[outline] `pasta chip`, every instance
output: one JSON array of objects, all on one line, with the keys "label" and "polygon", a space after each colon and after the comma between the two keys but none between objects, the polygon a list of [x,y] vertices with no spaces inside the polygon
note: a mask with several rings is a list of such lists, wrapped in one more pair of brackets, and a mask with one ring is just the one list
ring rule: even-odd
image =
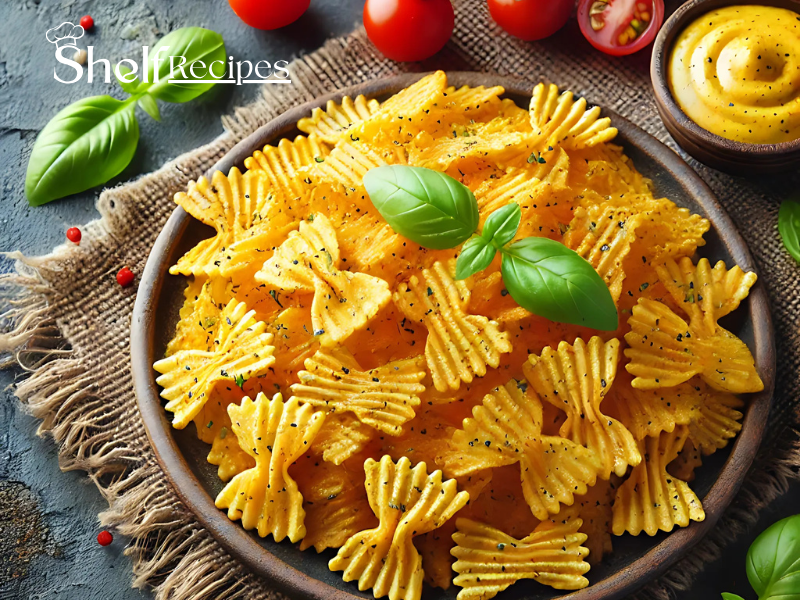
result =
[{"label": "pasta chip", "polygon": [[572,346],[562,341],[556,351],[547,346],[539,356],[531,355],[524,369],[525,375],[534,391],[546,401],[565,412],[567,417],[559,432],[561,436],[588,448],[597,454],[601,464],[599,476],[607,480],[612,472],[620,476],[625,474],[629,465],[635,466],[640,463],[641,457],[632,434],[618,421],[602,413],[599,406],[613,384],[616,375],[619,352],[619,340],[615,339],[605,342],[595,335],[586,343],[579,337]]},{"label": "pasta chip", "polygon": [[693,444],[706,456],[711,454],[727,445],[729,440],[735,437],[742,428],[741,420],[744,415],[739,411],[744,405],[744,401],[732,394],[718,391],[699,383],[694,388],[703,399],[696,408],[692,419],[689,423],[689,437]]},{"label": "pasta chip", "polygon": [[311,316],[314,333],[323,345],[330,346],[345,339],[355,331],[363,326],[390,300],[391,294],[386,281],[361,273],[354,273],[338,270],[340,256],[336,233],[329,220],[322,215],[318,215],[312,222],[304,221],[297,232],[293,232],[255,275],[255,280],[287,293],[314,293],[311,311]]},{"label": "pasta chip", "polygon": [[185,291],[185,301],[179,313],[179,319],[174,336],[168,344],[165,355],[169,356],[182,349],[202,349],[208,351],[212,349],[215,336],[219,326],[221,309],[214,300],[210,282],[200,278],[195,278]]},{"label": "pasta chip", "polygon": [[323,408],[332,413],[351,412],[362,422],[389,435],[400,435],[403,424],[415,417],[414,407],[420,404],[419,396],[425,389],[421,382],[425,375],[421,362],[421,357],[393,362],[371,370],[363,370],[346,348],[323,348],[305,362],[306,370],[299,373],[300,382],[291,386],[291,391],[300,402]]},{"label": "pasta chip", "polygon": [[537,398],[525,395],[526,384],[513,381],[485,396],[482,404],[473,408],[471,419],[465,419],[461,430],[454,432],[450,450],[442,461],[446,472],[453,476],[460,476],[485,468],[519,463],[524,497],[534,515],[541,520],[559,512],[561,504],[572,505],[575,494],[584,494],[589,486],[594,484],[601,465],[593,452],[567,439],[542,435],[542,406]]},{"label": "pasta chip", "polygon": [[231,430],[230,418],[226,413],[223,425],[213,439],[211,448],[207,456],[207,460],[210,464],[218,466],[217,475],[223,482],[227,482],[236,475],[255,466],[254,459],[240,447],[236,436]]},{"label": "pasta chip", "polygon": [[273,355],[272,335],[266,332],[266,324],[255,320],[253,311],[248,312],[245,304],[231,300],[220,315],[220,325],[212,351],[194,350],[181,350],[169,357],[156,362],[152,367],[161,374],[156,381],[163,388],[160,396],[169,401],[164,408],[173,413],[173,427],[183,429],[203,408],[213,388],[221,381],[233,382],[238,379],[242,381],[262,375],[276,362]]},{"label": "pasta chip", "polygon": [[403,458],[396,465],[389,456],[384,456],[379,462],[369,459],[365,462],[366,486],[370,506],[380,522],[377,528],[362,531],[349,538],[329,564],[331,571],[343,571],[344,581],[358,580],[358,589],[362,591],[372,588],[375,599],[387,596],[392,600],[420,600],[423,580],[422,559],[413,544],[412,538],[440,527],[466,504],[469,498],[466,492],[458,492],[456,482],[452,480],[442,481],[441,470],[428,475],[425,463],[420,463],[412,469],[408,458]]},{"label": "pasta chip", "polygon": [[695,470],[702,465],[702,460],[700,450],[696,448],[691,438],[687,438],[683,448],[675,459],[667,467],[669,473],[678,479],[688,482],[694,481],[695,476]]},{"label": "pasta chip", "polygon": [[558,87],[553,84],[547,86],[541,83],[534,87],[530,105],[530,114],[531,124],[538,138],[545,144],[554,147],[560,145],[567,149],[577,149],[593,146],[610,141],[616,137],[617,129],[611,126],[609,117],[600,118],[600,107],[588,109],[586,100],[581,98],[576,100],[571,92],[567,91],[559,95]]},{"label": "pasta chip", "polygon": [[436,262],[431,269],[423,269],[421,279],[413,275],[407,283],[400,284],[394,294],[394,302],[410,321],[424,324],[428,331],[425,354],[435,388],[440,391],[457,390],[462,381],[469,383],[476,377],[484,377],[488,365],[495,368],[499,365],[501,354],[510,352],[512,348],[507,333],[500,332],[498,324],[482,316],[466,314],[465,309],[469,302],[469,291],[464,281],[455,282],[449,270],[442,262]]},{"label": "pasta chip", "polygon": [[731,333],[718,326],[713,334],[695,330],[663,303],[645,298],[640,298],[627,322],[632,329],[624,337],[629,346],[624,352],[630,360],[626,368],[635,377],[631,385],[639,389],[651,389],[676,386],[697,374],[714,389],[736,393],[756,392],[763,389],[763,384],[755,368],[753,357],[745,344]]},{"label": "pasta chip", "polygon": [[257,223],[270,195],[269,181],[260,172],[248,171],[244,175],[234,166],[227,176],[218,170],[214,173],[210,182],[203,176],[196,182],[190,182],[186,191],[175,194],[175,202],[196,219],[215,229],[215,236],[202,241],[178,260],[177,264],[170,268],[170,274],[219,276],[221,265],[231,259],[225,254],[227,248],[241,236],[242,232],[252,227]]},{"label": "pasta chip", "polygon": [[364,468],[351,469],[328,462],[312,460],[310,456],[306,456],[295,464],[292,470],[304,500],[306,533],[300,545],[301,550],[313,547],[318,553],[328,548],[339,548],[353,535],[359,532],[376,526],[378,522],[370,507],[364,487]]},{"label": "pasta chip", "polygon": [[717,329],[717,321],[737,308],[742,300],[747,297],[750,288],[755,284],[757,277],[753,272],[745,273],[738,265],[727,271],[724,261],[718,261],[712,270],[708,259],[702,257],[695,266],[690,258],[684,257],[677,262],[671,259],[663,265],[656,268],[659,278],[675,301],[690,318],[690,324],[693,330],[712,336]]},{"label": "pasta chip", "polygon": [[298,120],[297,128],[311,137],[313,136],[331,145],[335,145],[346,136],[347,132],[352,126],[361,122],[373,115],[379,110],[380,104],[377,100],[365,98],[362,94],[353,99],[348,96],[343,97],[340,104],[330,99],[324,110],[318,107],[313,110],[311,116]]},{"label": "pasta chip", "polygon": [[589,551],[581,545],[586,539],[586,535],[578,531],[582,524],[581,519],[568,519],[564,522],[552,523],[544,520],[529,536],[522,539],[514,538],[492,527],[468,519],[460,518],[456,522],[457,532],[453,535],[456,545],[451,552],[457,559],[452,568],[459,574],[453,582],[462,589],[457,596],[458,600],[488,600],[518,581],[525,579],[531,579],[556,589],[573,590],[585,588],[589,583],[584,576],[591,566],[584,560]]},{"label": "pasta chip", "polygon": [[613,507],[612,531],[616,536],[626,532],[638,536],[642,531],[653,537],[659,530],[669,532],[677,525],[685,528],[690,521],[704,521],[705,515],[700,500],[685,482],[667,473],[667,465],[674,460],[683,447],[689,432],[687,426],[681,426],[670,432],[666,432],[657,437],[650,437],[640,442],[640,451],[647,459],[633,469],[628,479],[618,488]]},{"label": "pasta chip", "polygon": [[245,159],[245,166],[249,172],[263,173],[270,183],[273,190],[281,190],[293,198],[304,197],[310,193],[310,186],[303,180],[309,171],[319,160],[323,160],[329,151],[325,144],[321,144],[315,136],[297,136],[293,141],[283,138],[277,146],[266,145],[262,151],[256,151],[253,156]]},{"label": "pasta chip", "polygon": [[339,465],[353,456],[365,450],[375,436],[375,430],[348,412],[330,414],[315,440],[312,450],[321,453],[324,461]]},{"label": "pasta chip", "polygon": [[217,508],[226,509],[230,520],[240,520],[246,530],[256,528],[259,536],[264,537],[271,534],[276,542],[288,537],[291,542],[298,542],[305,534],[303,499],[295,481],[288,474],[289,467],[308,447],[324,422],[325,414],[308,406],[300,406],[296,400],[290,399],[286,404],[279,393],[270,400],[260,392],[254,401],[247,397],[243,399],[241,406],[229,405],[228,412],[239,444],[255,461],[255,466],[235,476],[218,495],[215,502]]},{"label": "pasta chip", "polygon": [[421,556],[424,575],[424,582],[431,586],[446,590],[450,587],[453,575],[452,566],[454,560],[450,553],[454,545],[452,536],[455,531],[455,519],[451,518],[439,528],[414,538],[414,545]]}]

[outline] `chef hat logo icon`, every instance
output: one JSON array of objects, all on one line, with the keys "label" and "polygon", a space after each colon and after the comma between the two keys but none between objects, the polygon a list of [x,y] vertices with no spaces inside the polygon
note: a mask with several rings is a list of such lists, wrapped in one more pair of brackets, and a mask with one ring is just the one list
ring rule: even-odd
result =
[{"label": "chef hat logo icon", "polygon": [[51,43],[56,44],[57,48],[66,47],[77,47],[76,41],[85,35],[83,27],[79,25],[75,25],[70,22],[63,22],[62,24],[50,29],[46,33],[46,39]]}]

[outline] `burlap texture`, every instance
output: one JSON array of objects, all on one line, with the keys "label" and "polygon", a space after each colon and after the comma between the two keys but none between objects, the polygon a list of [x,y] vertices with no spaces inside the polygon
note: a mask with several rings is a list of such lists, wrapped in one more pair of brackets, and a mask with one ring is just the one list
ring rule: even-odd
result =
[{"label": "burlap texture", "polygon": [[[102,217],[87,226],[80,246],[62,245],[47,256],[35,258],[18,257],[18,273],[0,280],[6,305],[0,347],[11,363],[29,372],[16,387],[16,394],[59,444],[62,469],[84,469],[109,501],[109,509],[100,516],[102,523],[132,538],[128,553],[134,564],[134,586],[153,585],[157,599],[274,598],[268,582],[261,581],[231,559],[185,510],[162,474],[147,440],[135,402],[129,364],[129,330],[136,289],[121,290],[114,282],[115,272],[125,264],[140,274],[157,235],[174,207],[171,197],[191,180],[199,177],[239,140],[286,109],[337,89],[400,72],[406,68],[381,58],[359,30],[347,37],[329,41],[322,49],[292,63],[292,86],[264,86],[263,99],[224,118],[226,132],[207,146],[184,155],[139,180],[104,192],[96,205]],[[782,248],[776,228],[779,200],[798,187],[797,176],[756,181],[732,178],[691,162],[729,212],[749,244],[771,299],[779,359],[775,405],[765,445],[741,493],[713,533],[664,577],[638,593],[651,600],[686,588],[703,564],[719,555],[721,548],[754,521],[760,508],[784,490],[796,473],[800,458],[793,430],[800,382],[800,341],[797,318],[800,295],[800,269]],[[546,79],[621,113],[675,149],[655,112],[645,55],[616,60],[594,51],[580,37],[574,22],[558,35],[541,43],[525,43],[505,35],[490,20],[483,0],[456,0],[456,31],[445,52],[414,69],[474,70],[521,77],[530,83]]]}]

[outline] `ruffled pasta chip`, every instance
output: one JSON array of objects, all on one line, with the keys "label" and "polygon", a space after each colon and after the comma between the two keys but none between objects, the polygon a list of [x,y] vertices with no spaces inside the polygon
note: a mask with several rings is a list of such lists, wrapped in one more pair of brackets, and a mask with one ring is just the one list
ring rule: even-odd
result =
[{"label": "ruffled pasta chip", "polygon": [[707,456],[726,446],[730,440],[738,434],[742,427],[741,420],[743,416],[739,409],[743,408],[744,402],[733,394],[718,391],[699,383],[695,387],[696,392],[701,396],[702,400],[697,406],[692,419],[689,423],[689,437],[694,446]]},{"label": "ruffled pasta chip", "polygon": [[757,392],[763,389],[763,384],[756,370],[753,357],[745,344],[731,333],[718,326],[713,334],[695,330],[663,303],[645,298],[640,298],[628,321],[631,331],[624,335],[629,347],[623,352],[631,360],[625,367],[635,378],[631,384],[638,389],[651,389],[676,386],[696,375],[716,389],[733,393]]},{"label": "ruffled pasta chip", "polygon": [[380,104],[376,99],[367,99],[362,94],[353,99],[348,96],[343,97],[340,104],[330,99],[324,109],[319,107],[314,109],[311,116],[298,120],[297,128],[311,137],[314,136],[327,143],[335,145],[346,136],[347,132],[352,126],[361,122],[373,115],[379,110]]},{"label": "ruffled pasta chip", "polygon": [[620,476],[625,474],[629,465],[635,466],[640,463],[641,457],[632,434],[618,421],[602,413],[599,406],[613,384],[616,375],[619,352],[619,340],[613,339],[607,342],[596,336],[587,343],[580,338],[575,339],[574,346],[562,341],[556,351],[547,346],[539,356],[531,355],[523,370],[531,386],[540,397],[566,413],[567,417],[559,432],[561,436],[588,448],[597,454],[601,464],[600,477],[607,480],[612,472]]},{"label": "ruffled pasta chip", "polygon": [[428,475],[425,463],[420,463],[412,469],[408,458],[403,458],[396,465],[389,456],[384,456],[379,462],[369,459],[365,462],[366,486],[370,506],[380,522],[377,528],[361,531],[349,539],[329,563],[331,571],[343,571],[344,581],[358,581],[358,588],[362,591],[372,588],[375,599],[386,596],[393,600],[419,600],[423,581],[422,559],[413,544],[412,538],[440,527],[466,504],[469,498],[466,492],[458,492],[456,482],[452,480],[442,481],[441,470]]},{"label": "ruffled pasta chip", "polygon": [[593,146],[610,141],[616,137],[617,129],[611,126],[610,117],[600,118],[600,107],[588,109],[586,99],[575,99],[573,93],[568,91],[560,94],[557,86],[540,83],[534,88],[530,104],[530,121],[536,135],[545,144],[552,146],[560,145],[566,149],[578,149]]},{"label": "ruffled pasta chip", "polygon": [[636,239],[635,233],[641,219],[638,215],[633,215],[630,210],[622,208],[595,206],[588,209],[581,207],[575,208],[574,217],[564,238],[564,244],[574,250],[591,264],[607,284],[615,302],[619,299],[625,277],[623,265],[633,243]]},{"label": "ruffled pasta chip", "polygon": [[421,382],[425,375],[421,362],[421,357],[393,362],[371,370],[365,370],[357,363],[348,350],[342,347],[322,349],[304,363],[306,370],[299,373],[300,382],[291,386],[291,391],[300,402],[323,408],[332,413],[351,412],[357,416],[360,421],[389,435],[400,435],[403,424],[415,417],[414,407],[420,404],[419,396],[425,389]]},{"label": "ruffled pasta chip", "polygon": [[152,367],[161,374],[156,381],[163,389],[160,396],[169,401],[164,408],[173,413],[173,426],[181,430],[200,412],[207,400],[212,389],[220,382],[244,381],[264,374],[275,362],[272,343],[273,336],[266,332],[266,324],[255,320],[253,311],[248,312],[245,304],[231,300],[220,315],[221,323],[214,342],[214,351],[181,350],[169,357],[156,362]]},{"label": "ruffled pasta chip", "polygon": [[359,532],[376,526],[378,522],[370,507],[364,487],[364,469],[359,465],[358,469],[351,469],[331,463],[317,460],[312,462],[308,456],[300,460],[292,470],[304,500],[306,533],[300,545],[301,550],[313,547],[318,553],[328,548],[339,548],[353,535]]},{"label": "ruffled pasta chip", "polygon": [[508,334],[500,331],[497,323],[478,315],[468,315],[465,311],[469,301],[469,291],[465,283],[454,281],[449,269],[440,262],[436,262],[431,269],[423,269],[421,279],[413,275],[407,283],[400,284],[394,294],[394,302],[410,321],[424,324],[428,331],[425,354],[435,388],[440,391],[459,389],[462,381],[469,383],[476,377],[484,377],[488,365],[495,368],[499,365],[501,355],[512,350]]},{"label": "ruffled pasta chip", "polygon": [[727,271],[724,261],[718,261],[712,270],[708,259],[702,257],[695,266],[690,258],[684,257],[677,262],[670,259],[663,265],[656,268],[659,278],[675,301],[690,318],[690,325],[695,331],[713,335],[717,327],[717,321],[737,308],[742,300],[746,298],[751,287],[755,284],[757,277],[753,272],[746,273],[737,265]]},{"label": "ruffled pasta chip", "polygon": [[513,381],[485,396],[482,404],[473,408],[471,419],[465,419],[461,430],[455,431],[451,443],[451,449],[441,462],[450,476],[460,476],[485,468],[519,463],[524,497],[534,515],[541,520],[559,512],[561,504],[572,505],[575,494],[585,494],[589,485],[594,485],[600,466],[594,452],[567,439],[541,435],[542,407],[538,399],[525,395],[526,384]]},{"label": "ruffled pasta chip", "polygon": [[165,355],[170,356],[180,350],[199,349],[210,351],[213,347],[216,333],[219,328],[221,309],[214,300],[211,283],[201,278],[195,278],[185,290],[185,301],[179,313],[179,319],[174,336],[168,344]]},{"label": "ruffled pasta chip", "polygon": [[329,415],[324,426],[320,431],[312,447],[312,451],[321,453],[324,461],[339,465],[353,456],[365,450],[375,436],[375,429],[362,422],[350,413],[344,412]]},{"label": "ruffled pasta chip", "polygon": [[232,260],[225,250],[260,220],[260,215],[270,198],[270,183],[264,175],[256,171],[249,171],[243,174],[234,166],[227,176],[218,170],[214,173],[210,182],[203,176],[196,182],[190,182],[186,191],[175,194],[175,202],[196,219],[215,229],[216,235],[199,243],[170,268],[170,274],[220,276],[222,264]]},{"label": "ruffled pasta chip", "polygon": [[207,456],[207,460],[210,464],[218,466],[217,475],[223,482],[227,482],[236,475],[255,466],[255,460],[240,447],[236,435],[232,432],[230,419],[226,413],[223,425],[213,439],[211,448]]},{"label": "ruffled pasta chip", "polygon": [[330,346],[345,339],[368,322],[392,298],[388,286],[384,280],[361,273],[354,273],[339,270],[339,248],[334,228],[326,217],[319,215],[311,222],[301,221],[299,231],[291,233],[287,239],[255,275],[255,280],[286,293],[314,293],[311,311],[311,316],[314,333],[323,345]]},{"label": "ruffled pasta chip", "polygon": [[277,146],[265,146],[262,151],[256,151],[253,156],[245,159],[245,166],[249,172],[262,173],[266,176],[273,190],[282,190],[288,195],[294,197],[303,197],[310,193],[310,186],[304,180],[310,169],[327,155],[329,151],[325,144],[320,144],[318,139],[314,136],[298,136],[292,141],[283,138]]},{"label": "ruffled pasta chip", "polygon": [[612,531],[616,536],[626,532],[638,536],[642,531],[653,537],[659,530],[669,532],[676,526],[686,527],[690,521],[704,521],[705,515],[699,499],[686,483],[669,474],[666,468],[678,455],[688,437],[688,427],[680,426],[673,431],[654,438],[650,437],[640,442],[640,451],[647,459],[634,468],[628,479],[618,488],[613,507]]},{"label": "ruffled pasta chip", "polygon": [[604,556],[612,552],[613,546],[611,532],[611,525],[613,517],[612,505],[614,500],[615,488],[610,481],[598,480],[597,484],[590,488],[586,494],[579,497],[574,505],[564,511],[564,515],[559,514],[549,518],[554,524],[573,513],[584,522],[578,531],[587,535],[587,540],[582,544],[590,551],[587,560],[591,565],[599,564]]},{"label": "ruffled pasta chip", "polygon": [[288,474],[289,466],[306,451],[324,422],[325,414],[308,406],[300,406],[297,401],[290,399],[286,404],[279,393],[270,400],[260,392],[254,401],[246,397],[240,406],[230,404],[228,411],[239,444],[255,461],[255,466],[235,476],[218,495],[215,502],[217,508],[226,509],[230,520],[240,520],[246,530],[256,528],[259,536],[264,537],[271,534],[276,542],[288,537],[291,542],[298,542],[305,534],[303,499],[295,481]]},{"label": "ruffled pasta chip", "polygon": [[694,481],[696,468],[702,466],[702,459],[700,450],[694,446],[691,438],[687,438],[683,448],[679,453],[676,459],[669,463],[667,468],[669,473],[678,479],[689,482]]},{"label": "ruffled pasta chip", "polygon": [[525,579],[531,579],[556,589],[573,590],[585,588],[589,583],[584,576],[591,566],[584,560],[589,551],[581,545],[586,539],[586,535],[578,531],[582,524],[581,519],[568,519],[563,522],[553,523],[544,520],[529,536],[519,540],[491,527],[468,519],[460,518],[456,522],[457,532],[453,535],[456,545],[451,552],[457,559],[452,568],[459,574],[453,582],[462,589],[457,596],[458,600],[488,600],[518,581]]},{"label": "ruffled pasta chip", "polygon": [[455,531],[455,519],[451,518],[442,526],[432,531],[419,536],[414,539],[414,544],[422,559],[422,566],[424,574],[424,581],[431,586],[447,590],[451,585],[453,576],[452,567],[454,560],[450,553],[454,545],[452,536]]}]

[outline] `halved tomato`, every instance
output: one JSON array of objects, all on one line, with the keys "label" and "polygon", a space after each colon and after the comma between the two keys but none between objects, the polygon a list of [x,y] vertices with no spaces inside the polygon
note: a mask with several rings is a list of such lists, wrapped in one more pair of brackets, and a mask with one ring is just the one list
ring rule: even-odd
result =
[{"label": "halved tomato", "polygon": [[643,48],[652,42],[663,22],[664,14],[664,0],[580,0],[577,15],[580,28],[584,36],[594,47],[607,54],[618,56],[631,54]]}]

